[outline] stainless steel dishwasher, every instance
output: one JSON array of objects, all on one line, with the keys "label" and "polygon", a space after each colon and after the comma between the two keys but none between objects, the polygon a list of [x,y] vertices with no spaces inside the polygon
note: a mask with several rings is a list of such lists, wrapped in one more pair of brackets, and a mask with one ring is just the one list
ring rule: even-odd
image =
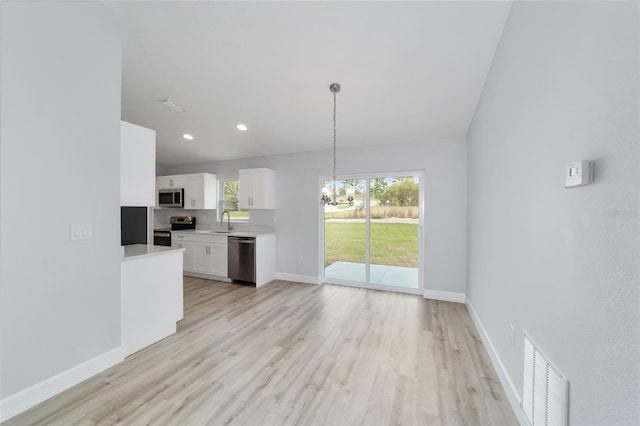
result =
[{"label": "stainless steel dishwasher", "polygon": [[256,283],[255,266],[255,237],[250,237],[228,236],[228,277],[234,280]]}]

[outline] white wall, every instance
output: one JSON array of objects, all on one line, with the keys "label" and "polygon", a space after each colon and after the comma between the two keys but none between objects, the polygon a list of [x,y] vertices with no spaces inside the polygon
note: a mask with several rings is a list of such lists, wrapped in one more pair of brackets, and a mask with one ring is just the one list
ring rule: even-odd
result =
[{"label": "white wall", "polygon": [[[466,279],[466,147],[464,139],[455,139],[417,143],[377,146],[363,148],[338,150],[337,174],[415,170],[425,170],[425,250],[424,257],[426,289],[464,294]],[[312,277],[320,277],[319,258],[320,176],[331,176],[331,150],[200,164],[166,168],[167,173],[184,173],[207,172],[216,173],[219,178],[237,178],[239,168],[268,167],[276,170],[276,197],[277,206],[275,217],[277,236],[277,272]],[[255,224],[267,224],[272,218],[263,213]]]},{"label": "white wall", "polygon": [[[2,44],[1,89],[0,259],[2,344],[0,397],[4,400],[19,391],[120,346],[119,152],[121,47],[117,31],[100,5],[57,3],[12,3],[2,2],[0,23]],[[91,223],[93,228],[93,240],[70,242],[70,223]]]},{"label": "white wall", "polygon": [[[570,424],[575,425],[640,425],[640,390],[639,221],[639,44],[638,3],[609,3],[514,2],[468,137],[468,187],[469,197],[468,296],[519,394],[522,387],[522,329],[526,330],[560,371],[570,379]],[[595,182],[587,187],[564,189],[563,166],[582,159],[595,161]],[[517,344],[513,348],[509,342],[509,324],[518,327]]]}]

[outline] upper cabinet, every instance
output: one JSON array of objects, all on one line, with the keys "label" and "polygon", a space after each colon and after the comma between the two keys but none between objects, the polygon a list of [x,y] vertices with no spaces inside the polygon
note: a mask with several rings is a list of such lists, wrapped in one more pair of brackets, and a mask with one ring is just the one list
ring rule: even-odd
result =
[{"label": "upper cabinet", "polygon": [[275,209],[275,171],[267,168],[259,168],[255,169],[244,169],[239,171],[239,207],[243,209]]},{"label": "upper cabinet", "polygon": [[185,179],[184,190],[184,209],[216,209],[217,195],[217,182],[216,175],[207,173],[199,173],[197,174],[182,175]]},{"label": "upper cabinet", "polygon": [[[206,209],[204,210],[216,209],[217,197],[217,182],[216,175],[208,173],[199,173],[195,174],[164,176],[160,176],[156,177],[156,187],[159,189],[184,188],[184,209]],[[156,205],[158,205],[157,198]]]},{"label": "upper cabinet", "polygon": [[155,183],[155,131],[126,122],[121,121],[120,147],[120,180],[121,206],[155,206]]}]

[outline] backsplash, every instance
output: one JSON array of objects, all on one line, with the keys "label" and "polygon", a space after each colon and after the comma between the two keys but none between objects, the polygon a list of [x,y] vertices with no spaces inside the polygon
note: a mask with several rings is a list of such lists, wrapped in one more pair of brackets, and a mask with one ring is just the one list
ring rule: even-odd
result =
[{"label": "backsplash", "polygon": [[[217,210],[188,210],[176,208],[156,208],[154,211],[154,228],[170,228],[170,217],[175,216],[194,216],[196,219],[196,229],[214,229],[226,227],[226,219],[224,225],[221,226],[217,220]],[[276,225],[275,210],[252,210],[250,213],[250,219],[247,223],[232,222],[233,228],[237,230],[254,231],[273,231]]]}]

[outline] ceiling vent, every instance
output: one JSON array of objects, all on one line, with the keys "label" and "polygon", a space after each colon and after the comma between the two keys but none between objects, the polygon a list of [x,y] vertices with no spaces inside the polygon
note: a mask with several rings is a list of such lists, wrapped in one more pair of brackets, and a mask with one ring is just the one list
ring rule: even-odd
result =
[{"label": "ceiling vent", "polygon": [[160,101],[163,105],[177,113],[180,113],[185,111],[185,109],[168,98],[165,98]]}]

